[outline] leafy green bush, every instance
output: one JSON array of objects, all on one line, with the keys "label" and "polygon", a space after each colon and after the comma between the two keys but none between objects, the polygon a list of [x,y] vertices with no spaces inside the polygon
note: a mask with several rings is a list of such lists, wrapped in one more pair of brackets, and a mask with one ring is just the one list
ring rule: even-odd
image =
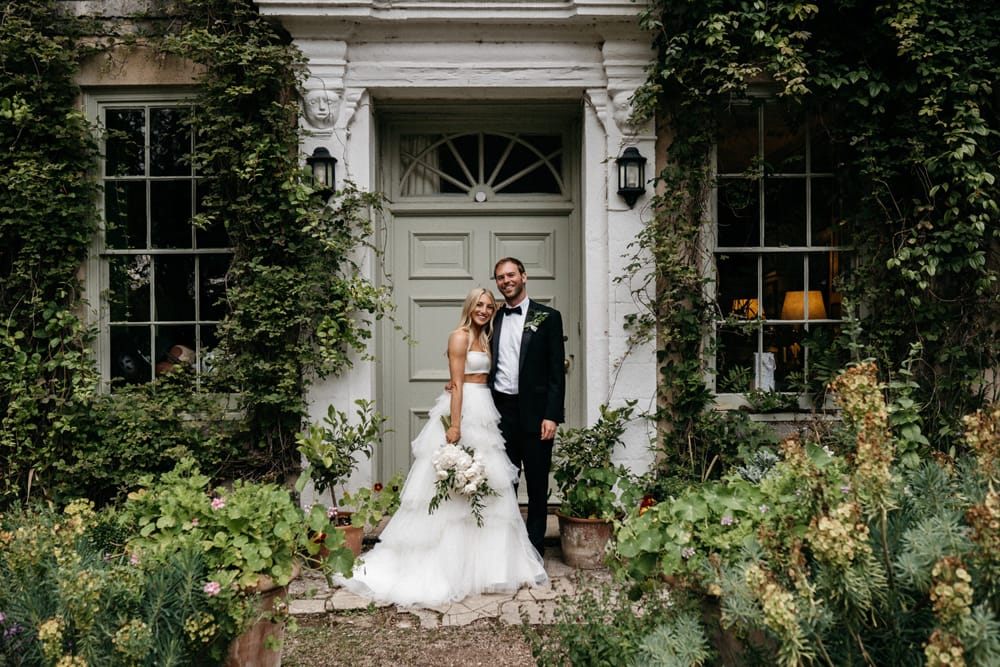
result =
[{"label": "leafy green bush", "polygon": [[377,483],[371,488],[361,488],[354,494],[345,493],[341,499],[341,507],[351,509],[351,524],[356,527],[376,527],[384,517],[391,516],[400,506],[400,493],[404,483],[405,477],[404,473],[398,472],[384,485]]},{"label": "leafy green bush", "polygon": [[704,664],[711,654],[703,628],[691,620],[690,615],[678,612],[682,601],[657,588],[639,601],[632,600],[612,585],[593,582],[581,582],[577,593],[558,599],[552,626],[540,628],[525,624],[524,632],[538,665],[542,667],[560,667],[567,665],[619,667],[623,666],[694,667]]},{"label": "leafy green bush", "polygon": [[297,450],[308,463],[297,481],[296,490],[300,492],[310,480],[319,494],[329,491],[335,506],[337,502],[334,486],[345,483],[358,465],[356,454],[361,453],[370,458],[375,445],[381,442],[382,435],[381,426],[388,419],[375,412],[374,401],[359,399],[354,402],[359,407],[356,411],[357,421],[352,423],[347,414],[332,405],[328,405],[328,413],[321,422],[314,422],[307,431],[296,434]]},{"label": "leafy green bush", "polygon": [[[193,549],[201,553],[212,581],[223,589],[255,587],[267,576],[278,586],[286,585],[293,576],[301,556],[315,560],[324,545],[330,552],[322,567],[347,574],[351,572],[355,556],[344,544],[344,534],[333,527],[331,515],[322,506],[313,506],[307,514],[298,506],[287,489],[274,484],[235,481],[231,489],[221,487],[209,492],[209,477],[200,473],[192,459],[184,459],[171,471],[157,478],[148,475],[142,481],[144,488],[130,494],[123,510],[123,520],[137,530],[126,546],[130,553],[142,560],[167,561],[178,552]],[[321,534],[326,536],[322,542],[312,539]]]},{"label": "leafy green bush", "polygon": [[635,580],[638,589],[665,578],[721,601],[723,622],[737,637],[761,633],[775,643],[780,663],[910,665],[1000,664],[1000,540],[995,527],[1000,523],[1000,496],[994,488],[1000,480],[1000,406],[965,417],[965,444],[976,456],[904,466],[894,462],[896,451],[883,391],[874,364],[862,364],[846,370],[830,385],[842,409],[843,423],[824,440],[813,442],[794,435],[782,444],[780,461],[749,480],[735,472],[718,481],[691,487],[677,497],[631,512],[617,534],[617,570]]},{"label": "leafy green bush", "polygon": [[601,415],[592,426],[581,428],[560,428],[553,453],[552,473],[563,499],[560,510],[564,515],[582,518],[599,518],[609,520],[621,512],[621,504],[614,489],[617,483],[627,477],[624,467],[612,465],[612,453],[621,442],[628,421],[634,410],[635,401],[629,401],[626,405],[612,410],[606,405],[600,406]]},{"label": "leafy green bush", "polygon": [[236,597],[230,590],[212,594],[204,589],[207,573],[203,557],[198,550],[179,550],[160,562],[133,559],[118,546],[112,552],[98,533],[98,525],[109,525],[101,515],[95,515],[89,501],[75,501],[60,513],[48,506],[14,510],[0,516],[0,606],[0,665],[139,665],[220,664],[230,642],[254,616],[253,596]]}]

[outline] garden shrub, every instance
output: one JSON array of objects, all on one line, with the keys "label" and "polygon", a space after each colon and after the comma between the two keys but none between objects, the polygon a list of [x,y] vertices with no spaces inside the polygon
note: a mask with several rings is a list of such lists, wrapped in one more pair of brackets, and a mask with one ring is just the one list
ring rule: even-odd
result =
[{"label": "garden shrub", "polygon": [[125,553],[119,540],[124,536],[111,516],[96,515],[89,501],[74,501],[61,512],[45,505],[9,511],[0,518],[0,611],[0,665],[143,665],[220,664],[231,640],[253,617],[253,597],[238,598],[224,591],[214,597],[204,590],[206,571],[199,551],[180,551],[167,561],[145,564]]},{"label": "garden shrub", "polygon": [[582,580],[577,593],[558,600],[553,624],[549,627],[524,624],[524,631],[538,665],[542,667],[561,667],[565,665],[584,665],[592,667],[694,667],[704,664],[711,654],[703,627],[676,613],[677,606],[690,605],[690,601],[669,594],[659,588],[637,601],[631,599],[614,586],[596,581]]},{"label": "garden shrub", "polygon": [[664,501],[633,510],[617,533],[617,571],[632,580],[636,592],[664,578],[709,598],[721,600],[721,621],[735,636],[748,637],[760,633],[774,643],[780,664],[1000,665],[1000,544],[996,527],[1000,524],[997,455],[1000,450],[1000,406],[979,411],[965,418],[965,447],[971,454],[912,465],[899,463],[884,393],[875,364],[867,363],[848,368],[831,385],[842,410],[843,422],[830,430],[791,436],[782,443],[780,460],[743,478],[741,466],[720,480],[692,487]]}]

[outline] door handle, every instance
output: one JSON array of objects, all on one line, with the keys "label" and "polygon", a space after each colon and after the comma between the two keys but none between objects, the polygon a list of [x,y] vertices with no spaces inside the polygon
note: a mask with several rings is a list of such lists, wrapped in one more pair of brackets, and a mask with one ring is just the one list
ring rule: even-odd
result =
[{"label": "door handle", "polygon": [[570,354],[568,358],[564,358],[564,373],[567,374],[570,370],[571,364],[571,360],[574,356]]}]

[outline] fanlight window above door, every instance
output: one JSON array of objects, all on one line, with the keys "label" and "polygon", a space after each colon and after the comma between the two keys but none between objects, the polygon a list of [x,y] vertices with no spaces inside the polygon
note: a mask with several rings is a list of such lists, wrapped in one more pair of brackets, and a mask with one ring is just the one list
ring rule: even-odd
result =
[{"label": "fanlight window above door", "polygon": [[399,137],[400,167],[399,193],[405,197],[464,195],[480,201],[507,194],[526,195],[534,194],[568,196],[563,171],[564,146],[562,135],[524,134],[474,132],[449,134],[409,134]]}]

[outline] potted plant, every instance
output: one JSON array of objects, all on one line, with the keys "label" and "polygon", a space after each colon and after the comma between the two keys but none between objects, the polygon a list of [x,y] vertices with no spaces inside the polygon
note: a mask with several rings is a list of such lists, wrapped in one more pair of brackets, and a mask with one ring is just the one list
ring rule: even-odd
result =
[{"label": "potted plant", "polygon": [[552,472],[562,499],[558,513],[563,561],[572,566],[582,568],[593,568],[602,565],[606,546],[611,537],[613,520],[623,510],[615,487],[628,475],[624,467],[612,465],[612,454],[616,446],[620,444],[628,421],[633,413],[635,401],[630,401],[620,408],[611,409],[606,405],[601,406],[599,419],[591,426],[583,428],[560,428],[553,456]]},{"label": "potted plant", "polygon": [[345,492],[341,499],[341,506],[350,508],[350,519],[353,526],[361,528],[370,534],[377,535],[385,521],[398,509],[400,502],[400,494],[405,478],[404,473],[398,472],[391,478],[387,484],[375,483],[371,488],[363,487],[353,494]]},{"label": "potted plant", "polygon": [[306,465],[296,484],[296,491],[301,492],[310,480],[318,494],[329,492],[336,526],[344,532],[350,546],[357,556],[361,553],[362,528],[352,525],[350,512],[342,510],[336,492],[336,485],[345,483],[356,469],[359,462],[358,453],[370,458],[375,444],[381,441],[381,427],[387,419],[376,412],[373,401],[359,399],[354,402],[359,407],[356,411],[357,421],[352,423],[347,414],[330,405],[326,417],[320,422],[314,422],[306,431],[296,434],[297,449],[306,461]]},{"label": "potted plant", "polygon": [[[182,553],[197,552],[205,563],[206,577],[201,589],[216,605],[216,623],[234,623],[242,633],[230,646],[230,663],[244,664],[248,652],[259,654],[254,664],[280,664],[280,652],[275,648],[283,634],[284,620],[280,613],[280,600],[288,583],[296,576],[302,558],[316,559],[322,548],[327,552],[320,565],[328,575],[337,572],[350,576],[355,556],[344,544],[344,535],[332,527],[333,517],[319,506],[307,512],[298,505],[289,489],[275,484],[236,480],[231,487],[210,488],[210,478],[200,472],[193,458],[185,458],[171,471],[156,478],[148,474],[139,480],[143,488],[130,494],[123,508],[122,522],[136,531],[126,546],[132,560],[148,564],[168,563]],[[318,533],[326,536],[321,543],[312,538]]]}]

